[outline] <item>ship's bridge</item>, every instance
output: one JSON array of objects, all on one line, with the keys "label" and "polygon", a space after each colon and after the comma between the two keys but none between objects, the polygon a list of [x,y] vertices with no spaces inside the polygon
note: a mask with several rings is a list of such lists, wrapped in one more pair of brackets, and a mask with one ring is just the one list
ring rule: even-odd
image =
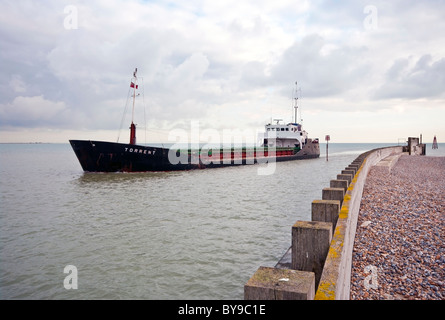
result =
[{"label": "ship's bridge", "polygon": [[282,120],[274,120],[277,122],[274,124],[268,124],[265,126],[264,141],[264,146],[275,147],[297,147],[302,148],[307,141],[307,135],[306,131],[302,130],[302,125],[297,123],[290,123],[286,124],[282,123]]}]

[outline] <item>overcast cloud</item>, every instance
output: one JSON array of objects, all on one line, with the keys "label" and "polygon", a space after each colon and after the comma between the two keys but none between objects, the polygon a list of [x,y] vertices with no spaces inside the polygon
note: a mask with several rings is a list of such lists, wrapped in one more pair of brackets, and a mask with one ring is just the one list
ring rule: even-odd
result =
[{"label": "overcast cloud", "polygon": [[187,128],[192,120],[198,120],[203,128],[248,128],[259,131],[271,117],[291,120],[292,93],[296,80],[301,90],[301,106],[305,129],[314,137],[324,138],[324,134],[330,134],[333,142],[396,142],[399,137],[417,136],[422,132],[426,141],[431,141],[434,135],[445,138],[445,20],[445,1],[301,1],[297,0],[253,1],[160,1],[124,0],[74,1],[48,0],[44,1],[2,0],[0,7],[0,142],[18,142],[33,141],[66,142],[68,138],[115,139],[124,109],[132,73],[137,66],[144,90],[145,118],[140,108],[138,125],[159,133],[150,140],[167,140],[159,134],[173,128]]}]

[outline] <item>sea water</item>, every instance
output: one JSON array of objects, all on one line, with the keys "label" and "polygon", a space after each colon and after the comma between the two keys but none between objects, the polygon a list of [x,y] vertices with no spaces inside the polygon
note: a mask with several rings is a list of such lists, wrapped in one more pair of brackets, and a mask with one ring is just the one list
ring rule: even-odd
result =
[{"label": "sea water", "polygon": [[[130,173],[84,173],[69,144],[1,144],[0,150],[0,299],[243,299],[243,285],[260,266],[274,266],[290,246],[292,225],[298,220],[310,220],[312,200],[321,199],[321,190],[361,153],[387,144],[329,144],[329,161],[326,161],[326,144],[320,144],[321,158],[277,163],[274,173],[261,176],[256,165],[176,172]],[[427,155],[444,155],[445,146],[441,143],[438,150],[433,150],[428,144]]]}]

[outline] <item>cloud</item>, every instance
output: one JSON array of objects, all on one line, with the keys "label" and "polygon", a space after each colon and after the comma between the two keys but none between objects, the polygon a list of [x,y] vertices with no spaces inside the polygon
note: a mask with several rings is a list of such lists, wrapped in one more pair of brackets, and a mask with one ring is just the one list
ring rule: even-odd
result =
[{"label": "cloud", "polygon": [[13,92],[18,93],[22,93],[27,91],[26,84],[23,80],[21,76],[16,74],[13,74],[9,83],[9,86]]},{"label": "cloud", "polygon": [[72,121],[67,114],[69,111],[65,103],[57,100],[56,102],[47,100],[42,96],[26,97],[18,96],[11,103],[5,104],[0,104],[0,124],[7,126],[35,127],[48,124],[57,125],[60,123],[66,123],[68,121]]},{"label": "cloud", "polygon": [[[0,4],[0,116],[0,129],[6,126],[105,129],[118,129],[129,88],[132,72],[137,66],[144,89],[137,101],[145,103],[146,115],[138,108],[138,117],[147,119],[147,126],[170,128],[198,119],[209,126],[233,126],[262,125],[262,121],[272,116],[283,117],[291,113],[291,95],[296,80],[299,84],[306,112],[333,111],[350,112],[390,109],[394,107],[392,100],[399,99],[398,105],[417,99],[444,99],[445,38],[438,30],[445,29],[445,23],[441,14],[445,6],[443,2],[393,1],[374,1],[379,24],[371,31],[364,27],[366,1],[246,1],[146,1],[100,0],[92,2],[48,0],[44,2],[5,1]],[[69,30],[63,25],[68,13],[63,11],[68,4],[77,7],[78,29]]]},{"label": "cloud", "polygon": [[385,83],[379,88],[375,94],[376,99],[391,99],[402,98],[409,99],[432,98],[441,98],[445,97],[445,58],[434,61],[430,54],[426,54],[417,59],[413,57],[403,58],[396,59],[386,73],[385,78]]},{"label": "cloud", "polygon": [[285,51],[280,61],[272,70],[272,76],[277,83],[291,83],[297,79],[304,87],[304,93],[305,97],[314,97],[337,96],[355,88],[366,76],[368,69],[367,63],[360,60],[360,56],[367,50],[361,47],[343,46],[337,47],[333,46],[321,36],[313,34],[305,37],[299,42],[295,43]]}]

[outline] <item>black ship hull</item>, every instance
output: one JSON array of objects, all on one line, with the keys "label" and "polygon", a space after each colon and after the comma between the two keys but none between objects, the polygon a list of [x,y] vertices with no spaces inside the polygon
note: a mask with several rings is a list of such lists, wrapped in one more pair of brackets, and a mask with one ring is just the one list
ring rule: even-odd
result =
[{"label": "black ship hull", "polygon": [[177,150],[165,148],[99,141],[83,140],[70,140],[71,145],[84,171],[89,172],[134,172],[157,171],[168,171],[187,170],[253,164],[318,158],[320,154],[318,141],[311,141],[300,150],[285,148],[273,149],[269,148],[233,149],[225,150],[221,149],[207,150]]}]

